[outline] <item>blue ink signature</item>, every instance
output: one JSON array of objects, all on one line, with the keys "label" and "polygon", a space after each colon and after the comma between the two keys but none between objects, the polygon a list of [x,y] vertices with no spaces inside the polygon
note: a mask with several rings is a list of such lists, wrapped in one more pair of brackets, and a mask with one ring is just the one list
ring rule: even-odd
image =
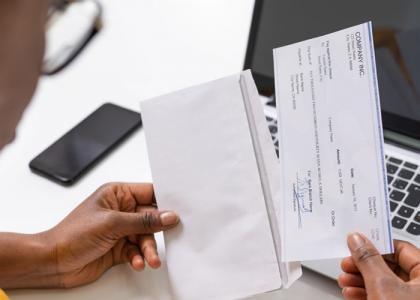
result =
[{"label": "blue ink signature", "polygon": [[293,184],[293,190],[294,198],[298,207],[297,209],[298,217],[298,224],[299,228],[302,228],[302,214],[310,212],[312,212],[312,207],[308,207],[306,203],[305,202],[305,198],[309,198],[309,194],[312,192],[311,185],[311,181],[310,177],[307,177],[303,179],[299,179],[297,175],[297,179],[295,184]]}]

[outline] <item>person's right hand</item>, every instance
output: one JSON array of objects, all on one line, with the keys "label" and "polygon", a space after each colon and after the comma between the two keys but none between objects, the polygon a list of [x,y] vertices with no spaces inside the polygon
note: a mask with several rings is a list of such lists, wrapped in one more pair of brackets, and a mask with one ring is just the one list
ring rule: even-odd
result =
[{"label": "person's right hand", "polygon": [[157,245],[153,234],[160,231],[172,229],[180,222],[177,214],[171,211],[161,211],[157,209],[152,184],[142,183],[111,183],[103,186],[91,195],[77,207],[57,225],[50,230],[36,234],[26,234],[0,233],[0,288],[42,288],[75,287],[93,282],[109,269],[118,264],[129,263],[135,271],[144,270],[146,263],[153,268],[158,268],[161,264],[157,249]]},{"label": "person's right hand", "polygon": [[344,274],[341,274],[338,279],[338,283],[342,289],[343,296],[347,299],[392,300],[401,300],[420,299],[420,249],[407,242],[399,241],[394,241],[395,253],[393,254],[381,256],[371,242],[364,236],[358,233],[353,233],[348,236],[348,246],[351,252],[352,256],[343,259],[341,265]]},{"label": "person's right hand", "polygon": [[67,216],[62,222],[46,233],[53,246],[53,250],[55,261],[56,277],[61,287],[73,287],[93,282],[112,266],[126,262],[130,263],[134,270],[140,271],[144,269],[146,261],[151,268],[158,268],[161,264],[157,250],[157,245],[153,233],[173,228],[179,223],[179,217],[172,211],[158,211],[156,204],[152,184],[142,183],[111,183],[103,186],[90,196]]}]

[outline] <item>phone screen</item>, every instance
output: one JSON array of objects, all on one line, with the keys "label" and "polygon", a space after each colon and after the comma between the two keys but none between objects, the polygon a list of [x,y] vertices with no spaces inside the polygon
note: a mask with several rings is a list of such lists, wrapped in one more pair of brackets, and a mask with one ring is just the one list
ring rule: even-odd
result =
[{"label": "phone screen", "polygon": [[126,109],[110,103],[106,103],[100,107],[77,125],[30,162],[30,168],[34,171],[49,178],[64,184],[71,184],[98,161],[107,153],[132,132],[141,126],[141,118],[139,113]]}]

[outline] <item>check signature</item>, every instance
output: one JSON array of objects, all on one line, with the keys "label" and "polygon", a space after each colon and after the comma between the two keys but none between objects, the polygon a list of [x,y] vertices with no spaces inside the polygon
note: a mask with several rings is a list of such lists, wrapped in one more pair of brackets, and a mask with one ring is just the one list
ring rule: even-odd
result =
[{"label": "check signature", "polygon": [[310,172],[308,176],[302,179],[299,178],[298,173],[297,176],[296,183],[293,184],[293,192],[294,200],[297,206],[298,224],[299,228],[302,228],[303,224],[302,223],[302,215],[306,213],[312,213],[312,181],[310,177]]}]

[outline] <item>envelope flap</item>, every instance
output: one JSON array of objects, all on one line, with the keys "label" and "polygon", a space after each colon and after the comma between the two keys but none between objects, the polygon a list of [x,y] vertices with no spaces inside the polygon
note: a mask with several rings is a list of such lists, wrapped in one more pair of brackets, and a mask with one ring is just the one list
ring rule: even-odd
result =
[{"label": "envelope flap", "polygon": [[141,106],[154,182],[157,202],[161,209],[175,210],[181,215],[182,224],[176,228],[165,233],[165,238],[169,276],[174,295],[178,299],[225,299],[240,298],[280,288],[281,282],[256,161],[243,101],[238,75],[236,75],[146,101]]}]

